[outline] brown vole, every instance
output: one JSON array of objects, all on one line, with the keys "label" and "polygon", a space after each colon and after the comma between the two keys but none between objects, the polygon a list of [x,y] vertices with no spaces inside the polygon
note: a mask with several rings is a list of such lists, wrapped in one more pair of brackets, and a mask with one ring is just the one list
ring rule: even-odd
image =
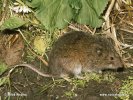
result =
[{"label": "brown vole", "polygon": [[108,69],[116,69],[120,67],[123,67],[123,64],[121,59],[119,55],[116,51],[113,44],[110,40],[103,37],[99,36],[90,35],[89,33],[85,33],[80,31],[75,31],[66,34],[58,39],[53,46],[53,47],[50,54],[49,61],[49,66],[51,71],[53,75],[57,75],[61,77],[68,76],[66,75],[72,74],[76,76],[77,77],[79,76],[81,72],[92,72],[92,71],[96,72],[100,72],[101,70]]},{"label": "brown vole", "polygon": [[51,72],[50,74],[45,74],[39,71],[30,65],[29,64],[25,64],[15,65],[18,66],[25,66],[31,69],[39,74],[39,75],[47,77],[57,76],[60,77],[65,77],[71,74],[72,74],[78,78],[82,71],[83,72],[99,72],[105,69],[116,69],[124,66],[120,57],[116,51],[112,42],[109,40],[100,36],[98,36],[90,35],[89,33],[85,33],[80,31],[75,31],[73,32],[67,33],[58,39],[54,44],[52,49],[50,53],[49,60],[49,68]]}]

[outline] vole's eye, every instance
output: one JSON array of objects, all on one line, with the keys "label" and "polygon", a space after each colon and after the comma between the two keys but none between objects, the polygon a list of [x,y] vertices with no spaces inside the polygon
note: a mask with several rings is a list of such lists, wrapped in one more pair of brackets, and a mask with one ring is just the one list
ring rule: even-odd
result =
[{"label": "vole's eye", "polygon": [[110,60],[114,60],[114,57],[110,57]]}]

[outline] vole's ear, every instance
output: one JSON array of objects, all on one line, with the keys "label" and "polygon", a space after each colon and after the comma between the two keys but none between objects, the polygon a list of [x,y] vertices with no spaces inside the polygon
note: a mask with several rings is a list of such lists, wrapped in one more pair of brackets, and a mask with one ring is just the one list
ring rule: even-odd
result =
[{"label": "vole's ear", "polygon": [[100,48],[96,48],[96,52],[98,56],[102,56],[102,49]]}]

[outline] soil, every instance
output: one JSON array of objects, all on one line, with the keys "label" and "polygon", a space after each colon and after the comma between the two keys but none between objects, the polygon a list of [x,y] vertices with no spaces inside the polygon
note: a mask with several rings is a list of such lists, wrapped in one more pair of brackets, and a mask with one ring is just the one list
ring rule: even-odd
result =
[{"label": "soil", "polygon": [[[116,99],[115,96],[110,96],[108,95],[113,95],[118,94],[122,85],[122,80],[125,80],[127,77],[132,75],[131,72],[133,72],[133,69],[126,69],[126,71],[124,72],[119,72],[115,73],[115,75],[116,79],[113,82],[105,81],[100,82],[100,83],[95,80],[91,80],[88,82],[84,82],[86,83],[82,86],[81,84],[77,84],[79,85],[63,80],[65,79],[57,79],[53,81],[53,79],[51,78],[45,78],[37,75],[37,74],[30,70],[26,68],[20,68],[11,75],[11,83],[9,87],[9,85],[5,85],[2,87],[1,88],[0,93],[2,100],[5,100],[10,97],[6,95],[15,95],[15,96],[12,96],[11,96],[10,100],[119,100],[119,98]],[[130,100],[132,100],[133,99],[133,95],[130,95]],[[73,81],[79,81],[75,79],[74,79]],[[110,74],[108,73],[103,73],[106,74]],[[80,80],[81,82],[83,81],[81,80]],[[16,95],[20,95],[18,96],[16,96]],[[107,94],[108,96],[106,96]]]}]

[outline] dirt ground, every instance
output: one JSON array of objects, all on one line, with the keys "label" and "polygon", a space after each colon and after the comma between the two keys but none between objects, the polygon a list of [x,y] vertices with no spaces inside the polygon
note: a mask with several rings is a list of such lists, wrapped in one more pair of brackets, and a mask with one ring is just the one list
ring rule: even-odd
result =
[{"label": "dirt ground", "polygon": [[[129,95],[128,92],[125,94],[119,94],[122,84],[123,80],[127,80],[128,76],[132,76],[133,69],[127,69],[123,72],[106,72],[101,75],[100,79],[102,79],[99,83],[99,81],[95,79],[91,79],[88,81],[84,80],[72,79],[72,82],[69,82],[62,79],[58,79],[54,80],[51,78],[45,78],[37,75],[37,74],[30,70],[26,68],[20,68],[12,74],[10,79],[11,79],[10,87],[9,85],[5,85],[0,88],[0,93],[2,100],[7,100],[7,97],[8,99],[10,94],[10,100],[121,100],[118,98],[114,98],[117,97],[118,95],[125,95],[123,96]],[[116,78],[111,80],[113,81],[105,80],[103,80],[103,77],[108,76],[109,79],[112,77],[108,75],[110,74],[112,75]],[[130,94],[129,98],[131,98],[128,100],[132,100],[133,99],[133,95]],[[116,96],[113,95],[117,94],[116,95]]]}]

